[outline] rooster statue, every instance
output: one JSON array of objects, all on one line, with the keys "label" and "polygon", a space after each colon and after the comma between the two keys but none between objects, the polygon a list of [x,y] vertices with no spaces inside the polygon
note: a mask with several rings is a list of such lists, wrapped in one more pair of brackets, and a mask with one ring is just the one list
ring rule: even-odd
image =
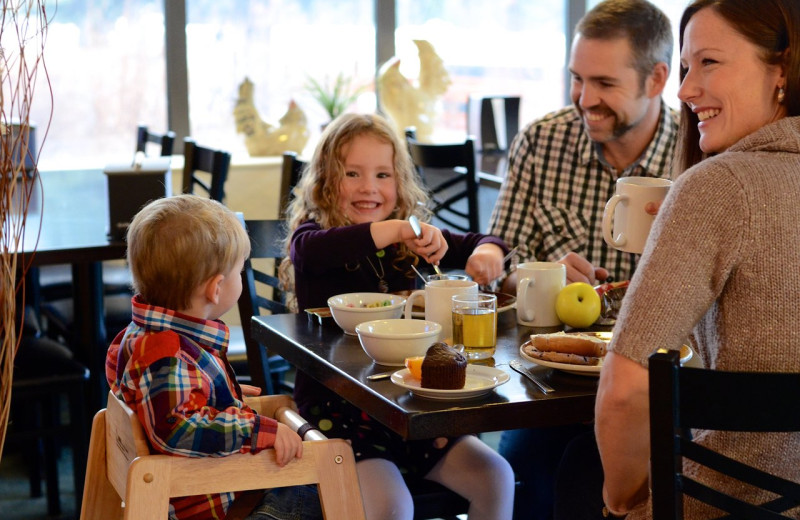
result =
[{"label": "rooster statue", "polygon": [[401,134],[409,127],[415,127],[417,140],[429,142],[432,136],[436,102],[446,91],[451,82],[449,75],[444,67],[442,59],[437,55],[432,45],[427,40],[413,40],[418,50],[420,70],[417,86],[413,85],[399,70],[400,59],[395,57],[387,61],[379,70],[377,82],[380,102],[383,109]]},{"label": "rooster statue", "polygon": [[246,146],[250,156],[268,156],[281,155],[286,151],[302,152],[309,138],[309,133],[305,114],[294,101],[290,102],[288,110],[280,119],[277,127],[262,120],[254,103],[253,91],[255,85],[246,77],[239,87],[239,97],[233,110],[237,133],[244,133]]}]

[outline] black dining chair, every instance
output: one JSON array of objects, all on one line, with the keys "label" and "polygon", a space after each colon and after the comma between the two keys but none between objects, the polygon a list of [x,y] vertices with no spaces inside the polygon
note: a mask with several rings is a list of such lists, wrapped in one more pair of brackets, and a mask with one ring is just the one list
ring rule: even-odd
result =
[{"label": "black dining chair", "polygon": [[292,191],[297,184],[303,172],[307,168],[308,163],[298,158],[297,152],[288,151],[283,153],[283,157],[281,173],[280,196],[279,208],[281,217],[284,217],[289,204],[293,197]]},{"label": "black dining chair", "polygon": [[[731,372],[679,366],[679,351],[660,349],[649,357],[649,386],[652,502],[654,520],[679,520],[684,518],[683,505],[685,495],[710,505],[731,515],[722,518],[786,519],[797,517],[779,514],[800,506],[800,485],[730,458],[693,441],[691,429],[739,432],[800,432],[800,373]],[[754,504],[698,481],[685,473],[683,463],[687,459],[718,474],[736,479],[736,486],[769,491],[773,498],[764,503]]]},{"label": "black dining chair", "polygon": [[468,137],[463,143],[449,144],[430,144],[417,141],[413,129],[406,129],[407,145],[413,162],[423,182],[431,194],[432,212],[434,216],[451,228],[464,232],[479,232],[480,228],[478,191],[479,187],[475,165],[475,153],[474,140]]},{"label": "black dining chair", "polygon": [[197,145],[193,139],[186,137],[184,141],[184,165],[182,183],[182,193],[195,194],[195,189],[199,188],[212,199],[224,203],[225,194],[224,187],[229,171],[231,156],[228,152]]},{"label": "black dining chair", "polygon": [[237,304],[241,321],[241,336],[232,329],[231,337],[241,338],[242,342],[231,341],[228,351],[228,358],[241,382],[248,382],[263,389],[267,395],[278,393],[290,393],[294,390],[286,376],[293,368],[282,356],[268,354],[268,346],[263,346],[251,336],[250,325],[252,317],[267,313],[280,314],[289,312],[284,300],[277,274],[278,267],[284,256],[281,241],[286,232],[284,220],[244,220],[240,213],[239,216],[247,231],[251,244],[251,256],[246,260],[242,274],[242,293]]},{"label": "black dining chair", "polygon": [[141,124],[137,127],[136,152],[142,152],[147,155],[148,144],[159,145],[159,156],[169,156],[173,154],[174,144],[176,137],[174,131],[167,131],[164,133],[158,133],[150,132],[147,126]]},{"label": "black dining chair", "polygon": [[467,108],[467,134],[476,137],[475,145],[476,150],[485,154],[492,153],[500,153],[507,154],[511,142],[519,129],[519,116],[521,96],[514,96],[498,95],[494,96],[470,96]]},{"label": "black dining chair", "polygon": [[59,461],[62,447],[69,447],[71,454],[76,506],[75,511],[80,510],[88,441],[87,419],[84,400],[89,378],[89,369],[75,360],[71,351],[64,345],[42,335],[35,312],[30,306],[20,307],[24,314],[24,323],[20,330],[20,345],[14,360],[9,425],[6,452],[19,451],[28,471],[30,494],[34,498],[42,495],[42,480],[44,478],[48,517],[58,517],[62,512],[62,498],[60,492]]}]

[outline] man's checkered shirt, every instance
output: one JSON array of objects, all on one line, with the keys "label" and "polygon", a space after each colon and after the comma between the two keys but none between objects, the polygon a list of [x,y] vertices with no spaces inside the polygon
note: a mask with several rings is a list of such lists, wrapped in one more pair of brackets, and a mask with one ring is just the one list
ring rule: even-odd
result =
[{"label": "man's checkered shirt", "polygon": [[614,194],[616,179],[625,176],[671,177],[672,159],[678,127],[678,114],[662,102],[660,119],[653,139],[637,162],[619,173],[601,159],[598,145],[591,141],[583,128],[581,119],[574,106],[561,109],[529,124],[515,137],[510,149],[509,168],[491,218],[489,233],[503,239],[510,247],[519,246],[518,261],[557,261],[569,252],[575,252],[588,259],[594,266],[607,268],[614,280],[629,280],[639,255],[619,251],[607,245],[602,237],[602,218],[605,204]]}]

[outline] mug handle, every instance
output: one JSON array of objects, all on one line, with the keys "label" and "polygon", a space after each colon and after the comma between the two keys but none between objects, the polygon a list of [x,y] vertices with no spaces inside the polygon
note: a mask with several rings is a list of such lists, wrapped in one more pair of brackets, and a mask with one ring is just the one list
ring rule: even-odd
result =
[{"label": "mug handle", "polygon": [[527,290],[535,285],[535,278],[524,278],[518,281],[517,296],[517,308],[518,318],[522,321],[524,325],[532,325],[535,315],[532,309],[526,305],[527,299]]},{"label": "mug handle", "polygon": [[409,295],[406,302],[404,312],[404,319],[412,319],[412,312],[413,302],[416,297],[422,297],[424,301],[425,290],[416,290]]},{"label": "mug handle", "polygon": [[603,237],[608,244],[616,248],[624,246],[627,241],[627,239],[624,233],[620,232],[615,240],[613,236],[612,231],[612,217],[619,202],[624,202],[628,200],[628,196],[626,195],[615,194],[610,198],[605,207],[603,215],[602,226]]}]

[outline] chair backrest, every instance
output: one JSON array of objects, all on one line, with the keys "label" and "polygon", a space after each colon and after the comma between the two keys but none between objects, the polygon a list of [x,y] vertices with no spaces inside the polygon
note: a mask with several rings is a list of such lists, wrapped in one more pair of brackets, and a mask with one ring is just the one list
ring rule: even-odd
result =
[{"label": "chair backrest", "polygon": [[283,153],[283,158],[281,175],[280,196],[279,208],[281,217],[285,217],[285,213],[292,198],[292,191],[299,180],[304,170],[307,166],[307,162],[298,159],[296,152],[288,151]]},{"label": "chair backrest", "polygon": [[[679,366],[679,351],[661,349],[649,357],[649,383],[651,446],[651,480],[654,520],[683,519],[683,496],[687,495],[725,511],[737,518],[770,519],[795,518],[778,514],[800,504],[800,485],[772,475],[693,442],[690,429],[744,432],[779,432],[800,431],[800,374],[778,373],[730,372]],[[763,504],[752,504],[692,478],[683,472],[683,458],[691,459],[701,466],[778,495],[775,499]]]},{"label": "chair backrest", "polygon": [[[311,484],[317,484],[324,517],[328,519],[352,518],[361,519],[365,518],[352,450],[345,440],[327,439],[312,428],[305,435],[302,458],[294,460],[282,469],[277,464],[273,449],[264,450],[256,455],[239,453],[223,457],[182,457],[152,453],[137,416],[127,405],[109,393],[107,408],[98,412],[93,421],[81,515],[81,520],[104,519],[164,520],[168,515],[169,501],[172,497]],[[245,400],[260,414],[275,418],[294,429],[305,428],[306,422],[293,411],[294,405],[290,397],[277,395]]]},{"label": "chair backrest", "polygon": [[284,220],[242,220],[243,224],[247,230],[251,245],[251,256],[246,260],[242,274],[242,292],[238,304],[246,352],[248,369],[253,384],[265,390],[267,394],[275,393],[272,374],[274,370],[282,368],[272,366],[281,361],[270,356],[267,351],[251,335],[250,325],[252,317],[267,313],[278,314],[289,312],[284,302],[277,274],[278,267],[284,255],[281,242],[286,233]]},{"label": "chair backrest", "polygon": [[136,152],[144,152],[147,156],[147,145],[150,143],[160,145],[160,156],[169,156],[173,154],[175,138],[175,132],[169,131],[162,134],[150,132],[147,126],[143,125],[139,125],[137,129]]},{"label": "chair backrest", "polygon": [[511,142],[519,129],[519,113],[521,98],[517,96],[477,96],[470,96],[467,108],[467,133],[476,137],[475,145],[477,150],[487,153],[497,152],[502,153],[507,153]]},{"label": "chair backrest", "polygon": [[408,129],[406,133],[406,140],[412,160],[425,185],[430,192],[433,205],[430,209],[437,218],[452,228],[465,232],[480,232],[479,215],[478,190],[479,184],[476,176],[474,139],[468,137],[463,143],[451,144],[436,144],[422,143],[416,140],[413,130]]},{"label": "chair backrest", "polygon": [[[184,163],[182,187],[182,192],[193,194],[196,186],[201,187],[210,198],[220,202],[224,202],[224,185],[227,178],[230,165],[231,155],[227,152],[197,145],[193,139],[186,137],[184,141]],[[202,179],[198,172],[207,174],[208,179]]]}]

